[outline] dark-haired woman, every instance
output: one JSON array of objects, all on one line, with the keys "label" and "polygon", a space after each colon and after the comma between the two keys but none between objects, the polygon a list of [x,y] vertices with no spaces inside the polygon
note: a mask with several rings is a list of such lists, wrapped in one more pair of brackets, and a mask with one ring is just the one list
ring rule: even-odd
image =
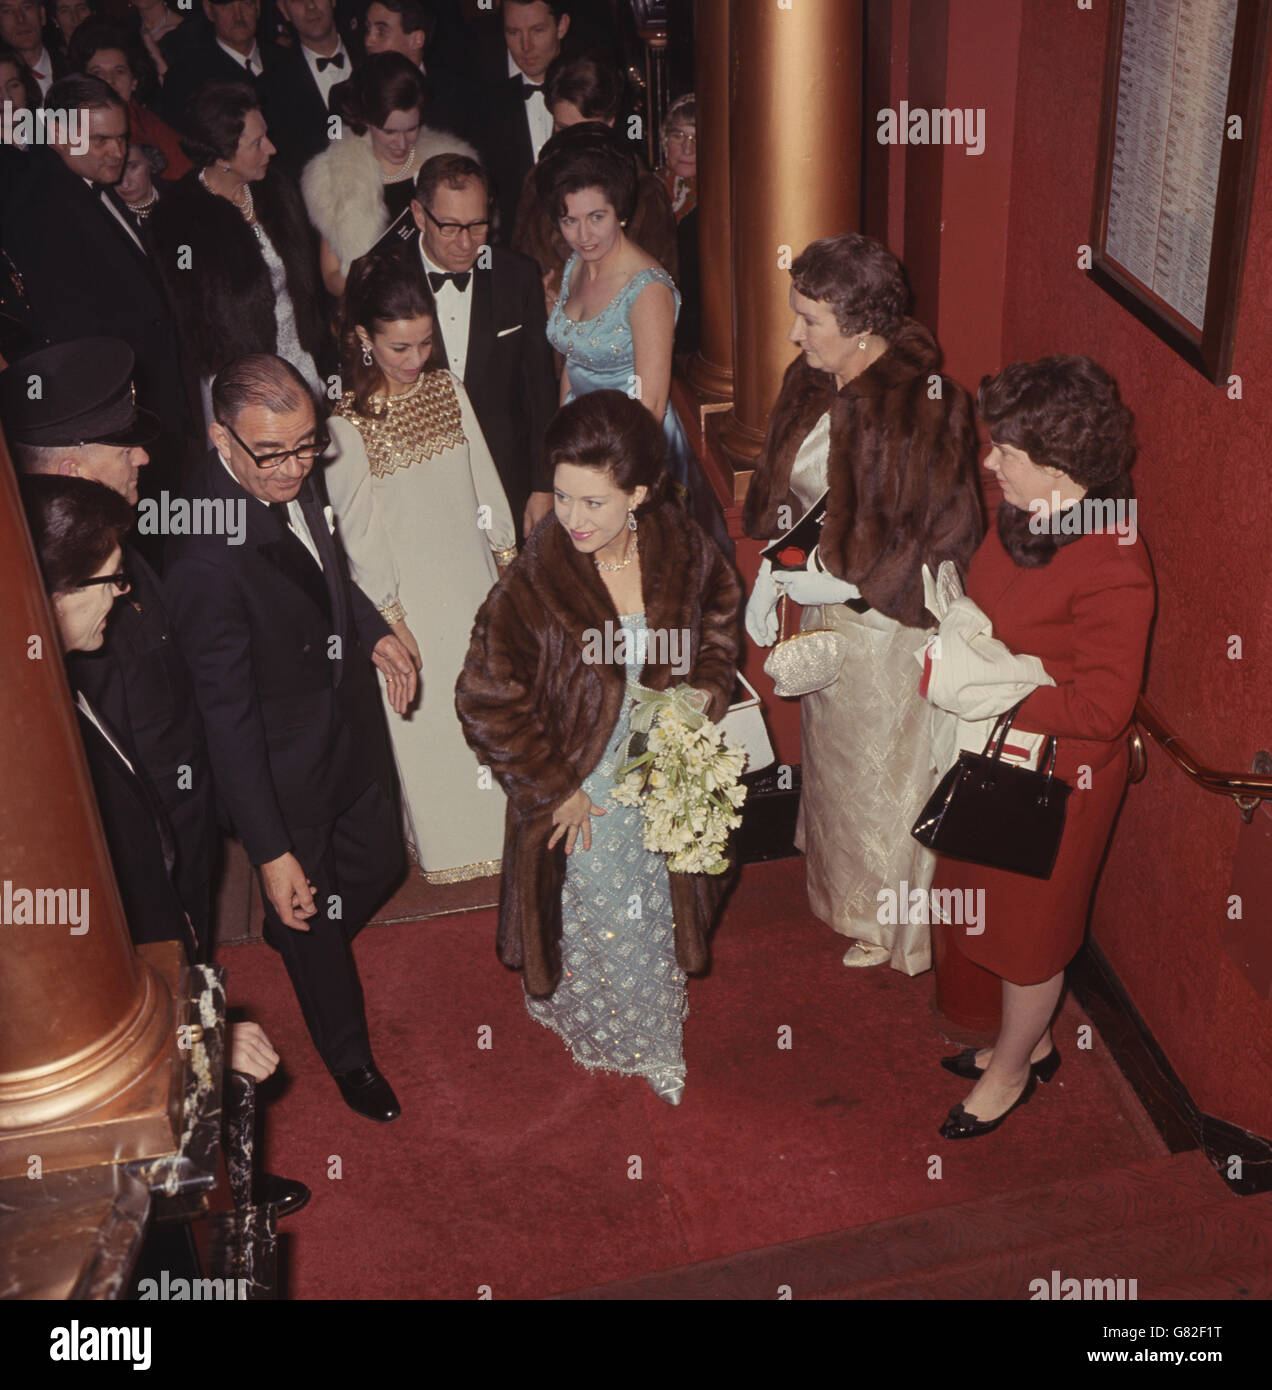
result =
[{"label": "dark-haired woman", "polygon": [[1142,680],[1155,591],[1149,559],[1139,535],[1129,470],[1134,454],[1134,420],[1111,377],[1088,357],[1058,356],[1012,365],[980,385],[979,406],[992,442],[986,465],[1002,486],[997,521],[972,558],[966,593],[991,620],[995,636],[1013,652],[1037,656],[1055,684],[1034,689],[1014,718],[1013,729],[1057,739],[1056,775],[1071,785],[1063,837],[1051,877],[1045,880],[941,858],[934,887],[984,894],[978,935],[948,924],[949,939],[968,960],[1002,977],[1002,1026],[992,1049],[969,1049],[943,1064],[976,1084],[940,1129],[945,1138],[976,1137],[993,1129],[1060,1065],[1050,1028],[1063,986],[1064,969],[1082,944],[1094,882],[1125,787],[1129,755],[1125,736]]},{"label": "dark-haired woman", "polygon": [[670,397],[674,334],[681,298],[671,278],[655,259],[626,235],[625,228],[636,203],[635,161],[627,154],[599,144],[544,163],[539,169],[544,211],[552,216],[572,254],[563,271],[561,290],[547,324],[548,339],[565,360],[560,389],[562,404],[591,391],[615,389],[637,396],[662,427],[667,449],[667,463],[675,482],[687,486],[690,446]]},{"label": "dark-haired woman", "polygon": [[128,104],[130,141],[134,144],[147,144],[160,149],[167,161],[164,177],[173,182],[191,171],[191,162],[182,149],[177,132],[145,105],[155,90],[158,80],[152,61],[135,33],[110,19],[94,17],[87,20],[77,28],[69,46],[69,59],[72,69],[105,80]]},{"label": "dark-haired woman", "polygon": [[408,219],[416,175],[427,160],[441,153],[458,153],[476,159],[477,151],[456,135],[424,125],[425,93],[419,69],[397,52],[381,52],[368,57],[350,77],[331,90],[330,108],[344,123],[343,135],[307,164],[301,177],[301,187],[310,220],[321,237],[320,258],[323,281],[333,296],[340,297],[353,260],[371,251],[399,217]]},{"label": "dark-haired woman", "polygon": [[[836,631],[846,655],[837,680],[801,700],[802,788],[796,842],[804,851],[809,902],[817,916],[852,941],[843,959],[849,967],[890,966],[911,976],[930,968],[930,936],[925,913],[905,923],[882,920],[880,892],[904,893],[929,887],[934,857],[910,836],[910,826],[935,782],[928,707],[918,692],[915,659],[928,637],[922,571],[950,559],[964,574],[982,532],[974,430],[968,393],[939,373],[940,351],[929,330],[903,315],[909,297],[900,264],[879,242],[854,232],[812,242],[792,265],[790,340],[803,351],[788,367],[744,506],[743,525],[753,538],[776,539],[826,496],[822,538],[801,571],[781,580],[789,599],[804,606],[803,626]],[[747,608],[747,626],[756,642],[766,647],[776,639],[778,587],[766,560]]]},{"label": "dark-haired woman", "polygon": [[453,687],[462,665],[474,615],[497,577],[497,567],[515,556],[516,532],[499,476],[461,381],[439,364],[434,303],[417,257],[383,252],[355,261],[348,279],[342,340],[342,375],[348,389],[330,422],[332,448],[325,478],[355,578],[420,664],[422,697],[409,718],[389,720],[402,794],[407,839],[423,877],[436,884],[497,874],[502,850],[503,794],[481,771],[464,741],[453,706]]},{"label": "dark-haired woman", "polygon": [[[720,719],[731,696],[739,645],[740,586],[716,546],[672,499],[660,430],[650,414],[623,392],[601,390],[579,398],[559,411],[545,437],[545,461],[555,475],[555,517],[544,519],[478,615],[455,700],[469,744],[502,784],[508,799],[498,939],[500,960],[522,971],[530,1015],[561,1035],[580,1065],[645,1077],[656,1094],[674,1106],[682,1099],[685,1075],[681,1030],[688,1008],[685,975],[707,968],[707,937],[722,885],[720,878],[667,872],[665,858],[643,848],[641,811],[607,801],[630,729],[631,684],[664,691],[685,681],[700,692],[709,718]],[[608,633],[621,654],[613,663],[591,660],[596,636]],[[688,643],[684,663],[669,664],[667,637],[676,632]]]},{"label": "dark-haired woman", "polygon": [[130,143],[125,161],[124,172],[115,188],[119,195],[139,222],[145,224],[159,201],[159,184],[166,166],[165,156],[159,149],[151,145]]},{"label": "dark-haired woman", "polygon": [[277,354],[292,364],[316,392],[321,392],[328,345],[319,310],[320,285],[313,235],[297,190],[285,177],[269,168],[274,151],[255,90],[243,82],[205,84],[188,103],[183,145],[197,168],[167,191],[148,221],[158,261],[189,365],[199,379],[206,419],[211,420],[210,387],[212,378],[229,361],[254,353]]}]

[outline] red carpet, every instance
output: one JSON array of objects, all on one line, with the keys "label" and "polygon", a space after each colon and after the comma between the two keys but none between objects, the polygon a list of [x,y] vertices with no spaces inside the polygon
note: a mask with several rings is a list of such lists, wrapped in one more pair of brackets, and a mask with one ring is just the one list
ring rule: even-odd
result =
[{"label": "red carpet", "polygon": [[[525,1015],[519,979],[495,962],[493,911],[367,929],[356,944],[377,1060],[399,1094],[405,1113],[393,1124],[379,1127],[347,1111],[312,1049],[279,957],[263,944],[226,948],[230,1000],[262,1023],[282,1056],[291,1084],[265,1110],[267,1166],[314,1189],[310,1207],[284,1222],[290,1273],[288,1293],[296,1298],[475,1298],[484,1284],[496,1298],[531,1297],[587,1288],[930,1209],[1064,1181],[1164,1155],[1166,1150],[1098,1040],[1085,1052],[1075,1044],[1082,1013],[1068,1002],[1056,1037],[1065,1059],[1056,1080],[993,1136],[955,1145],[938,1139],[937,1124],[970,1087],[936,1065],[949,1048],[933,1027],[931,974],[911,980],[887,969],[848,970],[839,963],[845,943],[807,911],[801,859],[747,867],[716,937],[713,974],[690,984],[686,1095],[679,1110],[664,1105],[637,1079],[589,1073],[573,1064],[559,1039]],[[478,1047],[481,1029],[491,1029],[489,1050]],[[790,1028],[790,1049],[778,1046],[782,1028]]]}]

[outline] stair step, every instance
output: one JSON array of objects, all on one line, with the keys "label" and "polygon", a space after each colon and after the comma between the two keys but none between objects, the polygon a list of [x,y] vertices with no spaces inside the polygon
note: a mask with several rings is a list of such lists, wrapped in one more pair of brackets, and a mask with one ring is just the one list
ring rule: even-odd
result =
[{"label": "stair step", "polygon": [[[1214,1207],[1207,1232],[1252,1223],[1272,1230],[1272,1199],[1233,1197],[1199,1150],[1136,1162],[1074,1180],[927,1210],[560,1296],[595,1299],[776,1298],[785,1286],[797,1297],[952,1297],[949,1280],[967,1278],[1000,1288],[1010,1277],[1014,1292],[981,1293],[970,1288],[959,1297],[1028,1297],[1028,1281],[1062,1267],[1046,1254],[1064,1246],[1083,1253],[1072,1274],[1113,1278],[1117,1271],[1092,1264],[1085,1252],[1102,1237],[1178,1224],[1187,1213]],[[912,1290],[906,1294],[882,1292],[891,1284]],[[945,1279],[945,1293],[925,1292]],[[1027,1266],[1013,1263],[1020,1251],[1026,1251]],[[1234,1215],[1253,1203],[1245,1219]]]}]

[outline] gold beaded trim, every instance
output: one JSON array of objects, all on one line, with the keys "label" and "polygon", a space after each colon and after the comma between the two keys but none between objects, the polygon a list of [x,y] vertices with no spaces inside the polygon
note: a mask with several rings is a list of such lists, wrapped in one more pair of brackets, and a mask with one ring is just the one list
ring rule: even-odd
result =
[{"label": "gold beaded trim", "polygon": [[441,370],[425,374],[416,385],[398,396],[373,398],[373,407],[383,413],[372,418],[357,412],[352,392],[346,392],[335,413],[353,424],[362,438],[372,476],[382,477],[460,445],[465,441],[461,409],[449,372]]},{"label": "gold beaded trim", "polygon": [[398,599],[379,608],[380,616],[391,626],[400,622],[405,622],[406,612],[402,604]]},{"label": "gold beaded trim", "polygon": [[507,548],[495,549],[493,553],[497,566],[503,567],[511,563],[517,558],[517,549],[515,545]]},{"label": "gold beaded trim", "polygon": [[429,884],[438,885],[453,883],[497,875],[501,872],[501,859],[493,859],[446,870],[434,871],[419,870],[422,876]]}]

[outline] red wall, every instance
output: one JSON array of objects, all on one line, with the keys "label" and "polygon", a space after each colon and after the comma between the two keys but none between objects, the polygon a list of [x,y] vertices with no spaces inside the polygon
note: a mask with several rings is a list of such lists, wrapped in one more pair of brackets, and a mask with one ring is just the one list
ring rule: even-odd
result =
[{"label": "red wall", "polygon": [[[1272,547],[1272,397],[1268,392],[1272,348],[1272,180],[1272,102],[1264,102],[1262,174],[1254,200],[1233,370],[1242,378],[1243,398],[1235,401],[1205,380],[1078,270],[1078,249],[1089,240],[1108,0],[1085,12],[1070,0],[1025,0],[1019,46],[1001,336],[1003,361],[1061,352],[1086,352],[1113,372],[1137,417],[1141,447],[1134,475],[1140,500],[1139,523],[1155,564],[1160,598],[1146,691],[1165,719],[1213,767],[1248,770],[1255,749],[1272,746]],[[1150,744],[1148,777],[1130,789],[1095,900],[1091,930],[1200,1109],[1266,1136],[1272,1135],[1272,1004],[1261,998],[1222,948],[1239,839],[1260,834],[1258,827],[1244,828],[1233,802],[1196,788]],[[1259,892],[1242,877],[1244,918],[1267,938],[1272,927],[1266,872]],[[950,54],[969,51],[959,24],[981,24],[979,3],[952,0]],[[959,198],[946,177],[945,220],[984,218],[986,207]],[[1229,637],[1241,637],[1241,659],[1228,659]],[[1001,38],[1001,26],[991,25],[981,33],[987,45]],[[941,337],[950,336],[943,293]],[[990,92],[997,73],[980,74]],[[943,255],[943,275],[958,272]]]}]

